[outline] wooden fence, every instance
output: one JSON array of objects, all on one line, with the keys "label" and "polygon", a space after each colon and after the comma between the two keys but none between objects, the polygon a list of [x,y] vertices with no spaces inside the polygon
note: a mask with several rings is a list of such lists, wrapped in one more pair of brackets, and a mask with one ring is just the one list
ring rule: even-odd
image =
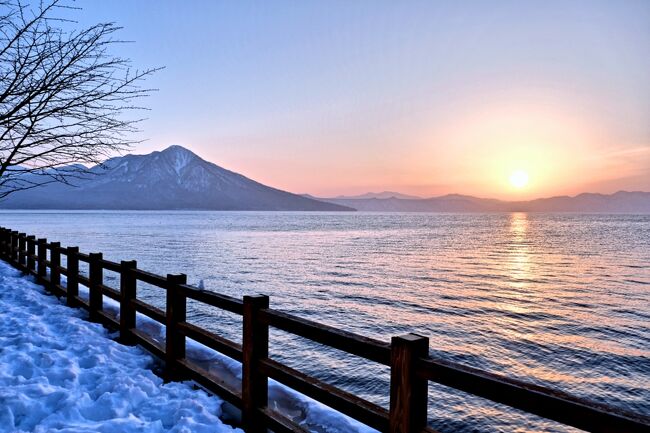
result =
[{"label": "wooden fence", "polygon": [[[268,407],[268,377],[273,379],[338,411],[382,432],[399,433],[434,433],[427,425],[428,387],[430,381],[444,385],[586,431],[619,433],[650,432],[650,421],[646,415],[628,413],[611,407],[581,400],[563,392],[429,357],[429,338],[413,334],[393,337],[389,344],[269,308],[269,298],[265,296],[244,296],[242,300],[187,285],[185,274],[161,276],[138,269],[135,261],[112,262],[104,259],[101,253],[84,254],[76,247],[62,248],[59,242],[52,242],[0,227],[0,258],[26,273],[32,275],[52,293],[65,299],[68,305],[87,309],[91,319],[119,332],[121,343],[140,345],[165,362],[165,374],[169,380],[191,379],[241,409],[243,426],[247,433],[262,433],[269,429],[277,433],[305,432],[304,428]],[[268,358],[270,326],[313,341],[390,367],[390,401],[389,410]],[[187,298],[243,316],[243,336],[241,345],[186,321]],[[242,363],[243,373],[241,393],[185,357],[185,338],[190,338]],[[166,290],[166,310],[158,309],[137,298],[137,280]],[[142,313],[165,326],[166,339],[164,347],[136,327],[136,312]],[[103,295],[119,302],[119,320],[103,311]],[[104,285],[104,269],[120,275],[119,291]],[[88,301],[79,296],[79,283],[89,287]],[[79,262],[88,262],[88,277],[79,273]],[[67,256],[66,267],[61,266],[61,255]],[[61,275],[67,276],[67,285],[61,285]]]}]

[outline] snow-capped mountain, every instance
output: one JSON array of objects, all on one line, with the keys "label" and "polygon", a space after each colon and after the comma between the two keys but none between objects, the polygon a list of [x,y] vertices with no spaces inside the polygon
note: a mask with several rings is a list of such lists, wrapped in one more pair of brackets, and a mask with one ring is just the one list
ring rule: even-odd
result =
[{"label": "snow-capped mountain", "polygon": [[31,190],[14,193],[0,203],[0,208],[28,209],[184,209],[227,210],[279,210],[302,211],[334,211],[353,210],[340,205],[323,202],[269,187],[204,160],[192,152],[180,146],[172,146],[162,151],[158,151],[145,155],[127,155],[107,160],[102,167],[93,167],[87,180],[74,180],[75,186],[52,184]]}]

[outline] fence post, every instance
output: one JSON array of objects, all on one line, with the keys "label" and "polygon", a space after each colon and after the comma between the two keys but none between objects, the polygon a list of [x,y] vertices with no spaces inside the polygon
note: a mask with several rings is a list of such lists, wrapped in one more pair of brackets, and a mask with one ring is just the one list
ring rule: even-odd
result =
[{"label": "fence post", "polygon": [[78,296],[79,259],[78,256],[79,248],[68,246],[67,249],[67,274],[66,297],[66,304],[71,307],[77,305],[76,297]]},{"label": "fence post", "polygon": [[16,231],[11,231],[10,238],[11,236],[11,247],[10,256],[12,263],[17,265],[18,263],[18,232]]},{"label": "fence post", "polygon": [[8,250],[9,252],[8,243],[9,245],[8,229],[7,229],[3,227],[0,231],[1,239],[2,244],[0,248],[0,253],[3,259],[7,259],[8,257]]},{"label": "fence post", "polygon": [[18,262],[19,268],[23,271],[27,270],[26,269],[26,234],[24,233],[19,233],[18,236],[19,247],[18,258]]},{"label": "fence post", "polygon": [[2,231],[3,243],[2,253],[5,260],[9,260],[10,259],[11,237],[11,233],[9,229],[4,228]]},{"label": "fence post", "polygon": [[6,229],[6,243],[5,254],[8,261],[10,261],[12,257],[12,232],[10,229]]},{"label": "fence post", "polygon": [[166,380],[179,380],[181,375],[176,361],[185,357],[185,336],[178,329],[178,323],[186,321],[186,296],[182,293],[178,287],[179,284],[186,284],[187,278],[185,274],[180,274],[176,275],[168,274],[167,277],[166,318],[166,348],[165,353],[166,375]]},{"label": "fence post", "polygon": [[50,245],[50,290],[58,296],[59,292],[60,280],[60,242],[52,242]]},{"label": "fence post", "polygon": [[390,393],[389,424],[389,433],[417,433],[427,426],[427,414],[428,380],[418,377],[416,373],[416,362],[419,357],[428,357],[429,343],[428,338],[413,334],[393,337],[391,341],[391,370]]},{"label": "fence post", "polygon": [[260,310],[269,307],[269,297],[264,295],[243,296],[243,332],[242,347],[243,355],[242,370],[243,374],[242,385],[242,419],[246,433],[267,433],[265,418],[257,412],[266,407],[268,402],[268,378],[260,372],[259,361],[268,357],[269,332],[268,325],[261,321],[259,315]]},{"label": "fence post", "polygon": [[5,252],[5,256],[8,261],[11,259],[11,252],[12,240],[11,231],[10,229],[6,229],[5,235],[6,239]]},{"label": "fence post", "polygon": [[103,253],[89,253],[89,311],[90,319],[94,321],[100,321],[101,317],[98,313],[103,310],[103,298],[101,285],[103,284],[103,268],[101,262],[103,258]]},{"label": "fence post", "polygon": [[7,261],[10,261],[12,256],[12,233],[10,229],[6,229],[5,238],[6,236],[5,255]]},{"label": "fence post", "polygon": [[137,268],[137,261],[121,261],[120,268],[120,342],[123,344],[134,345],[131,329],[136,328],[136,311],[131,301],[136,299],[137,283],[133,270]]},{"label": "fence post", "polygon": [[43,283],[46,273],[47,250],[46,245],[47,241],[45,238],[37,239],[38,251],[37,276],[38,282]]},{"label": "fence post", "polygon": [[27,244],[27,265],[28,273],[33,274],[35,270],[35,264],[36,262],[34,257],[35,253],[35,236],[28,236],[26,240]]}]

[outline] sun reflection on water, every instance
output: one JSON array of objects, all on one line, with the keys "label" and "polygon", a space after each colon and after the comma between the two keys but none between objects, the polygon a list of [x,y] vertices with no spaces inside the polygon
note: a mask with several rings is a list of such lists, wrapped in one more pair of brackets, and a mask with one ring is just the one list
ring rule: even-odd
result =
[{"label": "sun reflection on water", "polygon": [[514,284],[519,288],[524,288],[525,283],[520,280],[527,280],[531,278],[531,259],[530,242],[528,241],[527,234],[529,227],[528,213],[518,212],[510,214],[509,229],[510,237],[508,240],[508,264],[512,279],[515,280]]}]

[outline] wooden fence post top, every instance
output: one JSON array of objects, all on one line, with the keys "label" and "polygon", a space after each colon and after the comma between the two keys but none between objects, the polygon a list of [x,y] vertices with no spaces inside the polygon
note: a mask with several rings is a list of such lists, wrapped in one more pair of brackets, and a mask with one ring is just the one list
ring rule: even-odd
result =
[{"label": "wooden fence post top", "polygon": [[68,252],[79,252],[79,247],[75,246],[68,246],[67,249]]},{"label": "wooden fence post top", "polygon": [[137,269],[137,261],[135,260],[126,261],[122,260],[120,263],[120,272],[121,272],[123,276],[129,274],[127,275],[131,275],[131,271]]},{"label": "wooden fence post top", "polygon": [[37,238],[37,243],[41,244],[46,243],[47,243],[47,239],[45,238],[39,238],[38,240]]},{"label": "wooden fence post top", "polygon": [[391,339],[391,345],[397,344],[402,345],[424,345],[428,348],[428,344],[429,340],[428,337],[422,336],[418,334],[412,333],[408,333],[410,334],[406,334],[398,336],[393,336]]},{"label": "wooden fence post top", "polygon": [[26,237],[28,240],[34,240],[36,237],[34,235],[30,235]]},{"label": "wooden fence post top", "polygon": [[100,253],[90,253],[88,254],[89,260],[101,260],[103,257],[103,253],[99,252]]},{"label": "wooden fence post top", "polygon": [[132,272],[137,269],[137,261],[135,260],[126,261],[122,260],[120,263],[120,271],[122,280],[128,277],[134,279],[133,284],[136,285],[135,277]]},{"label": "wooden fence post top", "polygon": [[187,275],[185,274],[167,274],[167,279],[170,284],[186,284],[187,280]]},{"label": "wooden fence post top", "polygon": [[269,305],[269,296],[260,294],[255,295],[244,295],[243,300],[244,304],[253,305],[257,307],[263,308],[267,308]]}]

